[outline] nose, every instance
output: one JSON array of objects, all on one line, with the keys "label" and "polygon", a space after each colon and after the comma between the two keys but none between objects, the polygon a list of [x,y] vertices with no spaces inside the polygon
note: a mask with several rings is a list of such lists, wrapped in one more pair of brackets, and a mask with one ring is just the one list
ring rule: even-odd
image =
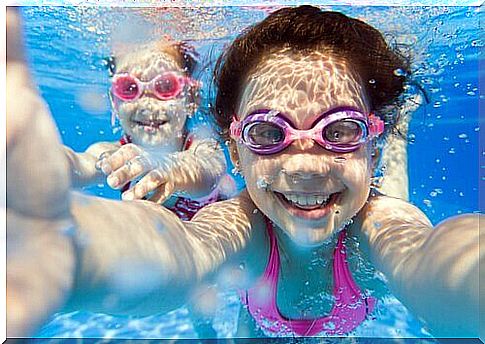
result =
[{"label": "nose", "polygon": [[282,174],[286,175],[292,183],[303,183],[308,182],[317,183],[322,181],[328,177],[328,171],[321,171],[321,172],[301,170],[282,170]]},{"label": "nose", "polygon": [[329,157],[321,154],[295,154],[288,158],[282,170],[283,175],[287,176],[291,181],[296,182],[319,181],[328,178],[332,168],[332,164]]},{"label": "nose", "polygon": [[294,141],[293,144],[295,147],[297,149],[301,151],[307,151],[313,148],[316,144],[316,143],[313,139],[309,138],[299,138]]}]

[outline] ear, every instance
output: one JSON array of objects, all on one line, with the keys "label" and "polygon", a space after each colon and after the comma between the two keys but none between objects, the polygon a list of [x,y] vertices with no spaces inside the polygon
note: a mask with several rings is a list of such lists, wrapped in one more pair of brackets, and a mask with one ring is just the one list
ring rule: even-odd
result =
[{"label": "ear", "polygon": [[371,151],[372,163],[372,169],[373,171],[379,167],[379,165],[381,154],[381,149],[374,144],[371,148],[372,152]]}]

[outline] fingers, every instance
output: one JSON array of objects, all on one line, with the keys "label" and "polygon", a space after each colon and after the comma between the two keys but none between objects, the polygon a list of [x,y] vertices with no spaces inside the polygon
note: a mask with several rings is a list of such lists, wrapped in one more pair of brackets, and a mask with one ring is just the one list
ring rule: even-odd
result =
[{"label": "fingers", "polygon": [[109,156],[100,157],[101,163],[101,170],[107,175],[118,169],[122,167],[129,161],[136,157],[144,154],[143,150],[134,144],[127,144],[124,145],[113,153],[108,155]]},{"label": "fingers", "polygon": [[[107,160],[112,154],[118,150],[119,149],[115,149],[107,151],[106,151],[100,154],[99,158],[98,159],[95,164],[95,168],[100,171],[104,172],[102,168],[103,164],[105,164]],[[89,148],[86,152],[87,154],[88,152]]]},{"label": "fingers", "polygon": [[167,183],[157,189],[154,193],[148,200],[153,202],[155,203],[162,204],[174,193],[175,189],[174,183],[170,181],[167,182]]},{"label": "fingers", "polygon": [[108,185],[112,188],[117,189],[122,187],[129,182],[142,175],[151,169],[151,165],[146,157],[140,156],[135,156],[121,167],[116,170],[109,175],[107,179]]},{"label": "fingers", "polygon": [[168,175],[161,170],[157,169],[152,171],[145,176],[133,187],[122,195],[122,200],[128,200],[141,199],[147,195],[151,192],[156,191],[157,197],[155,198],[164,200],[167,198],[173,193],[174,189],[173,183],[169,180]]}]

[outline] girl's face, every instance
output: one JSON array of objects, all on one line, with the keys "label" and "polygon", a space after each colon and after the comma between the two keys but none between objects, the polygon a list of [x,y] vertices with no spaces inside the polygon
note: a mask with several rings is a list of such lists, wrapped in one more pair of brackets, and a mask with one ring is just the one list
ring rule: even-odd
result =
[{"label": "girl's face", "polygon": [[[146,146],[155,146],[173,144],[175,138],[183,136],[187,116],[195,110],[195,104],[191,103],[188,90],[189,86],[185,84],[181,92],[175,98],[164,100],[159,99],[149,87],[137,98],[126,102],[112,94],[113,106],[119,117],[120,123],[125,133],[131,137],[133,142]],[[134,77],[143,82],[148,82],[165,73],[171,72],[178,76],[183,77],[184,73],[172,55],[158,51],[144,51],[122,56],[118,61],[117,70],[113,80],[118,76],[126,74]]]},{"label": "girl's face", "polygon": [[[249,194],[260,210],[289,235],[294,242],[304,246],[313,246],[321,244],[339,230],[362,208],[368,197],[372,167],[371,144],[365,143],[356,150],[349,153],[336,153],[326,150],[311,139],[297,139],[281,152],[269,155],[257,155],[242,144],[238,143],[237,148],[241,172],[244,176]],[[280,51],[271,55],[258,65],[255,72],[251,73],[243,89],[237,115],[240,120],[258,109],[273,109],[285,114],[297,129],[310,129],[313,123],[320,115],[338,107],[352,107],[358,109],[363,113],[368,114],[369,108],[362,85],[357,75],[346,62],[329,54],[314,52],[305,56],[287,51]]]}]

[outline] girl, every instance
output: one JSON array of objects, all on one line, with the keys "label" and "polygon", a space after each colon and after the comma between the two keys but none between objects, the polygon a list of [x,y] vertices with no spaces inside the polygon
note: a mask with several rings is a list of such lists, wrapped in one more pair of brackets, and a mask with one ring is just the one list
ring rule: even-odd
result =
[{"label": "girl", "polygon": [[[172,308],[187,299],[196,284],[212,280],[223,288],[236,287],[246,308],[239,335],[275,336],[346,335],[359,327],[366,318],[370,318],[379,299],[380,282],[360,269],[359,262],[372,265],[384,274],[393,293],[438,336],[477,336],[478,329],[478,263],[479,215],[466,215],[449,219],[434,227],[421,211],[405,201],[385,196],[370,187],[375,162],[375,141],[387,128],[380,110],[393,103],[402,92],[405,77],[395,69],[407,70],[407,64],[388,48],[379,32],[361,21],[309,6],[278,10],[237,38],[219,61],[216,118],[226,136],[231,137],[231,156],[246,180],[247,189],[235,198],[204,207],[191,221],[182,221],[169,211],[146,201],[118,202],[68,192],[66,185],[62,194],[39,190],[31,195],[45,205],[63,198],[69,206],[51,214],[36,202],[22,203],[16,193],[9,194],[7,243],[17,249],[9,252],[7,276],[7,325],[9,336],[27,333],[44,321],[46,316],[62,306],[131,314],[144,314]],[[20,130],[28,114],[8,111],[8,117],[22,116],[6,124],[15,141],[7,140],[9,185],[14,185],[18,178],[30,177],[28,163],[16,157],[32,146]],[[134,267],[135,276],[147,276],[152,283],[136,293],[124,293],[116,284],[116,271]],[[50,160],[58,163],[45,166],[46,170],[64,177],[63,161],[53,138]],[[24,64],[9,62],[9,87],[18,92],[23,90],[15,80],[29,80],[23,73],[12,73],[13,67]],[[62,231],[66,217],[74,222],[76,231]]]},{"label": "girl", "polygon": [[[199,83],[191,77],[197,64],[195,49],[182,42],[176,42],[167,37],[159,41],[143,46],[125,47],[117,51],[116,57],[112,57],[106,62],[112,78],[110,93],[112,108],[112,125],[118,117],[124,133],[119,143],[99,142],[92,145],[83,153],[75,153],[71,148],[65,147],[71,166],[71,179],[74,186],[86,186],[102,180],[108,175],[107,182],[110,187],[121,190],[123,200],[142,199],[150,193],[155,192],[149,199],[164,204],[185,220],[190,220],[197,210],[218,198],[216,187],[225,172],[226,167],[223,153],[215,140],[210,138],[198,138],[196,133],[187,133],[187,119],[197,110]],[[189,197],[169,197],[176,191],[185,192]],[[130,181],[141,178],[136,184],[130,185]]]}]

